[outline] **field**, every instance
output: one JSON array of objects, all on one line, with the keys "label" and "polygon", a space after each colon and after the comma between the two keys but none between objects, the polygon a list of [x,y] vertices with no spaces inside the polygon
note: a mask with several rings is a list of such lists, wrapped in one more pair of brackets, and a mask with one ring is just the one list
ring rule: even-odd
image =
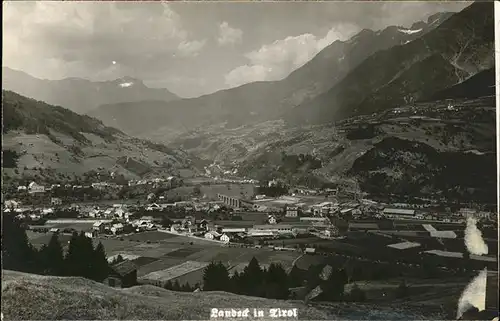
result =
[{"label": "field", "polygon": [[246,199],[252,197],[254,194],[254,184],[217,184],[213,185],[201,185],[201,193],[205,195],[210,199],[217,199],[217,194],[221,194],[233,197],[243,198]]}]

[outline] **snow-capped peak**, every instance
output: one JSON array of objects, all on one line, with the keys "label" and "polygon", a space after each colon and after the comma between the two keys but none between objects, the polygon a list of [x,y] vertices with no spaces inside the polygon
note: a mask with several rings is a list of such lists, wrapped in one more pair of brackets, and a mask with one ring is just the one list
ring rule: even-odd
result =
[{"label": "snow-capped peak", "polygon": [[118,85],[123,88],[124,88],[132,86],[134,83],[132,82],[125,82]]},{"label": "snow-capped peak", "polygon": [[403,33],[410,34],[414,34],[422,31],[422,29],[410,30],[412,29],[399,29],[397,30]]}]

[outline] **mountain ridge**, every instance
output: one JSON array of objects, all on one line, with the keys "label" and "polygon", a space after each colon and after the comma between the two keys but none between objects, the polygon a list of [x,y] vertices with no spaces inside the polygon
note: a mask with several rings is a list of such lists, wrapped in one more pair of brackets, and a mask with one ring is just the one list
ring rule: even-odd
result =
[{"label": "mountain ridge", "polygon": [[181,98],[166,89],[147,87],[142,80],[131,77],[122,77],[114,80],[106,81],[92,81],[76,77],[72,77],[56,80],[41,79],[34,77],[23,71],[17,70],[4,66],[2,69],[2,76],[3,88],[9,90],[20,93],[25,96],[49,103],[49,104],[62,106],[80,114],[84,114],[89,111],[103,104],[148,99],[155,99],[163,101],[177,100]]},{"label": "mountain ridge", "polygon": [[163,145],[131,137],[116,129],[105,126],[101,121],[85,115],[81,115],[59,106],[55,106],[8,91],[2,91],[3,131],[3,146],[2,151],[15,155],[15,162],[7,168],[4,166],[4,179],[44,178],[50,179],[83,175],[91,171],[117,172],[128,178],[137,178],[149,175],[163,175],[167,172],[173,175],[179,168],[191,167],[191,158],[183,151],[171,149]]},{"label": "mountain ridge", "polygon": [[[476,2],[447,19],[436,28],[411,42],[377,52],[369,57],[354,69],[340,82],[329,90],[310,101],[291,110],[284,116],[288,123],[293,126],[307,123],[311,124],[329,122],[363,114],[368,114],[381,108],[388,108],[422,99],[448,87],[452,86],[483,70],[491,68],[494,64],[494,41],[493,4]],[[434,81],[427,81],[426,77],[429,73],[434,76]],[[408,74],[413,64],[420,64],[419,69],[414,66],[413,73]]]},{"label": "mountain ridge", "polygon": [[[148,101],[106,105],[102,106],[90,112],[89,114],[130,134],[147,137],[156,130],[161,131],[162,127],[176,128],[178,132],[184,132],[183,127],[191,128],[219,123],[231,128],[247,124],[278,118],[288,109],[310,99],[330,88],[347,75],[350,71],[373,53],[416,39],[438,25],[436,24],[423,28],[420,32],[411,34],[399,32],[399,27],[391,26],[379,31],[362,30],[347,41],[336,41],[326,47],[309,61],[280,81],[263,81],[250,83],[194,98],[182,99],[165,103]],[[446,21],[453,14],[449,13],[436,14],[436,20]],[[142,118],[142,124],[129,120]]]}]

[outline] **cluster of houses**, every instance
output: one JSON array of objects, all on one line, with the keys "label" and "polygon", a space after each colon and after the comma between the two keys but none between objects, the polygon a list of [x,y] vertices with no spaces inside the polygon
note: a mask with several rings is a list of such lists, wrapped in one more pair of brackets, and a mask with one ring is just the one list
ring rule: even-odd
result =
[{"label": "cluster of houses", "polygon": [[354,219],[374,219],[372,218],[402,219],[439,220],[445,222],[462,222],[468,217],[473,217],[487,220],[492,219],[493,213],[473,209],[463,208],[453,213],[439,213],[433,210],[431,205],[417,205],[398,203],[389,206],[366,199],[361,199],[357,201],[348,201],[344,202],[334,201],[326,201],[318,203],[307,203],[303,198],[295,196],[282,196],[278,198],[270,198],[264,195],[256,195],[253,200],[245,200],[234,197],[219,194],[218,197],[225,205],[243,211],[247,210],[251,211],[275,213],[285,213],[285,217],[293,218],[303,216],[307,216],[324,217],[333,215],[343,217],[348,216]]},{"label": "cluster of houses", "polygon": [[174,188],[178,186],[180,182],[177,178],[173,176],[170,176],[166,178],[156,178],[137,180],[131,180],[128,182],[128,186],[150,185],[154,188],[162,187],[169,188]]}]

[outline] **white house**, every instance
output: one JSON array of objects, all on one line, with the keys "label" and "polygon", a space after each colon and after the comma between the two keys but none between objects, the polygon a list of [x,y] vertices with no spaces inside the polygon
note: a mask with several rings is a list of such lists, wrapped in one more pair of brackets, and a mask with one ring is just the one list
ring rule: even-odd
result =
[{"label": "white house", "polygon": [[277,220],[275,216],[274,215],[270,215],[268,218],[268,223],[271,224],[276,224],[277,222]]},{"label": "white house", "polygon": [[28,192],[31,194],[40,193],[44,193],[45,191],[45,187],[42,185],[40,185],[33,181],[33,182],[30,183],[28,187]]},{"label": "white house", "polygon": [[208,239],[212,240],[217,239],[221,236],[221,234],[215,231],[212,231],[205,233],[204,237],[207,239]]},{"label": "white house", "polygon": [[231,239],[229,235],[227,234],[222,234],[224,235],[220,236],[220,240],[225,243],[229,243]]},{"label": "white house", "polygon": [[116,234],[123,231],[124,227],[125,226],[121,223],[116,223],[118,224],[113,224],[110,229],[113,234]]},{"label": "white house", "polygon": [[26,191],[27,189],[27,187],[25,186],[18,186],[17,190],[18,192],[22,191]]},{"label": "white house", "polygon": [[286,212],[285,216],[288,217],[297,217],[298,215],[298,207],[296,206],[289,206],[286,208]]},{"label": "white house", "polygon": [[14,209],[18,208],[19,206],[19,202],[18,202],[14,200],[8,200],[4,202],[4,204],[5,208]]}]

